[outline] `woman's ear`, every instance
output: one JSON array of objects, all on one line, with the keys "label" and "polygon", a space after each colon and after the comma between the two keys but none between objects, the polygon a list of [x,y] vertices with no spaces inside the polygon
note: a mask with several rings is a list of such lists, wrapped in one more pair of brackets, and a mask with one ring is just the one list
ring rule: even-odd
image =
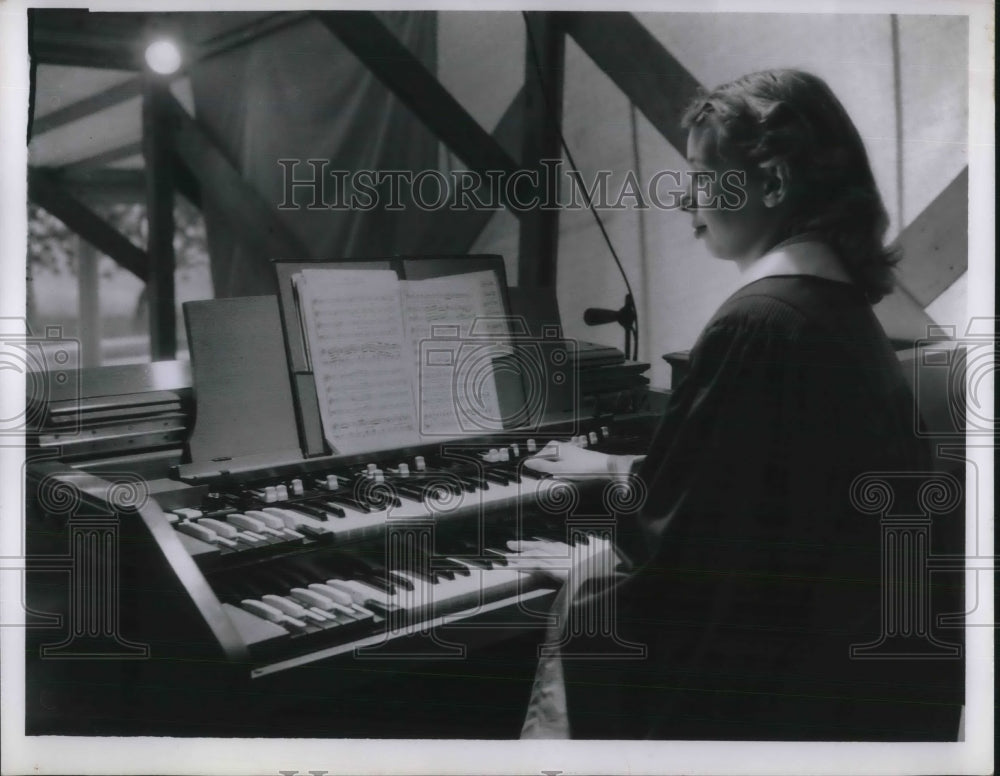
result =
[{"label": "woman's ear", "polygon": [[789,184],[789,169],[787,164],[784,160],[776,159],[760,165],[763,176],[763,184],[762,189],[764,206],[772,208],[780,205],[787,199]]}]

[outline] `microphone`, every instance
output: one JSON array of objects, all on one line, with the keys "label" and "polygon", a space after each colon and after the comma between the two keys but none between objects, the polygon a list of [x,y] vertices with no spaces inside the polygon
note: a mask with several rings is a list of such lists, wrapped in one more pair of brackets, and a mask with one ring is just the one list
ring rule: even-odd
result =
[{"label": "microphone", "polygon": [[600,325],[615,322],[619,323],[625,330],[625,343],[624,352],[626,358],[637,358],[638,339],[637,318],[633,297],[630,292],[625,299],[625,303],[620,310],[612,310],[604,308],[587,308],[584,312],[584,323],[589,326]]},{"label": "microphone", "polygon": [[617,310],[613,310],[602,308],[587,308],[584,312],[583,318],[586,325],[593,326],[616,322],[621,322],[625,309]]}]

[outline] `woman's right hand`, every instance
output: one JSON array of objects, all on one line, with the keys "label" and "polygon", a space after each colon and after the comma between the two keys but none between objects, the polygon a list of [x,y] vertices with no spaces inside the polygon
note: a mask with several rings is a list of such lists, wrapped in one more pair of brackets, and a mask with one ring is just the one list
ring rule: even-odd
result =
[{"label": "woman's right hand", "polygon": [[612,456],[583,448],[573,444],[551,441],[534,456],[525,460],[524,465],[534,470],[554,475],[566,480],[609,479],[613,478]]}]

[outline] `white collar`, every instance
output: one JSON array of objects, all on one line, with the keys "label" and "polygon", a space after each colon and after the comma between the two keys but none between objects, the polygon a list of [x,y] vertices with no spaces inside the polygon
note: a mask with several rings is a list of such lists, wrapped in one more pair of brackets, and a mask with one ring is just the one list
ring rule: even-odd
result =
[{"label": "white collar", "polygon": [[781,243],[747,267],[740,275],[740,288],[765,277],[781,275],[808,275],[848,283],[852,282],[832,248],[825,244],[809,237],[798,237]]}]

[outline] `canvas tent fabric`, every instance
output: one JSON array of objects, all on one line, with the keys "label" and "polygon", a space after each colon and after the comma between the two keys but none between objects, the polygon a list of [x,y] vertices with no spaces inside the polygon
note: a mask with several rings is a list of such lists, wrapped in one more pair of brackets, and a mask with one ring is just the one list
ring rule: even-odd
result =
[{"label": "canvas tent fabric", "polygon": [[[267,256],[261,246],[249,244],[232,230],[219,204],[206,196],[204,206],[216,298],[275,293],[272,258],[368,258],[405,253],[424,213],[407,201],[405,187],[401,193],[401,210],[387,210],[384,196],[373,209],[323,207],[344,201],[351,191],[339,188],[337,172],[437,169],[438,143],[432,134],[320,22],[310,18],[248,46],[198,64],[191,75],[196,117],[246,180],[306,248],[308,256]],[[380,18],[432,73],[436,58],[436,21],[434,13],[379,13]],[[311,179],[316,168],[324,171],[320,207],[313,207],[314,191],[302,185],[286,191],[288,169],[297,180]],[[309,160],[326,160],[326,168],[308,164]]]}]

